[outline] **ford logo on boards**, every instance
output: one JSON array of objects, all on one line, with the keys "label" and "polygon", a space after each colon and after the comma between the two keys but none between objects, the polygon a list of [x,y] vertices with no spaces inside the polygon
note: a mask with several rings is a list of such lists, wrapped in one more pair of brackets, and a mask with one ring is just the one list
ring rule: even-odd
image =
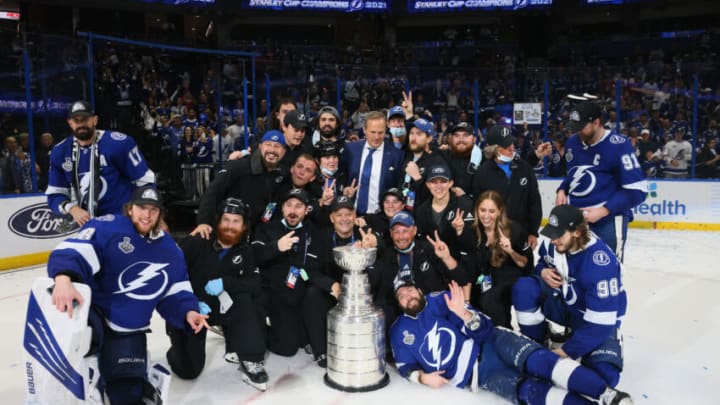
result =
[{"label": "ford logo on boards", "polygon": [[63,217],[53,214],[51,210],[46,203],[40,203],[25,207],[11,215],[8,221],[8,226],[13,233],[23,237],[35,239],[47,239],[56,238],[75,233],[79,228],[78,224],[73,222],[73,226],[69,227],[63,225],[66,221]]}]

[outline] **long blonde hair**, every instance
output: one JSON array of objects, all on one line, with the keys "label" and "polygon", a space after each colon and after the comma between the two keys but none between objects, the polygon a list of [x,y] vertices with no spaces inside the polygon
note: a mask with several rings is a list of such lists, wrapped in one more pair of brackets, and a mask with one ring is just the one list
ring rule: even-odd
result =
[{"label": "long blonde hair", "polygon": [[507,216],[505,204],[501,194],[494,190],[487,190],[478,197],[475,204],[474,211],[475,216],[474,225],[477,234],[478,242],[478,247],[482,244],[485,236],[485,229],[479,218],[479,207],[482,202],[486,200],[490,200],[494,202],[499,212],[493,231],[495,239],[492,245],[490,245],[491,256],[490,261],[491,266],[497,268],[503,265],[508,258],[508,254],[500,247],[500,235],[501,233],[511,240],[511,232],[509,220]]}]

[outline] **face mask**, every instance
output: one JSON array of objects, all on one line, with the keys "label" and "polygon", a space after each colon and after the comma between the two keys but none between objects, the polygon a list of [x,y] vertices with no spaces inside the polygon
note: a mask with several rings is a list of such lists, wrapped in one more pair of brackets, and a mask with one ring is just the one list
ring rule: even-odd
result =
[{"label": "face mask", "polygon": [[320,168],[323,175],[330,177],[334,176],[338,169],[332,170],[322,167]]},{"label": "face mask", "polygon": [[393,142],[393,144],[397,149],[401,150],[403,148],[403,144],[399,142]]},{"label": "face mask", "polygon": [[406,128],[404,127],[393,127],[388,129],[390,133],[394,138],[398,138],[406,135]]},{"label": "face mask", "polygon": [[508,156],[500,154],[498,156],[498,160],[504,163],[509,163],[514,159],[514,155],[512,156]]}]

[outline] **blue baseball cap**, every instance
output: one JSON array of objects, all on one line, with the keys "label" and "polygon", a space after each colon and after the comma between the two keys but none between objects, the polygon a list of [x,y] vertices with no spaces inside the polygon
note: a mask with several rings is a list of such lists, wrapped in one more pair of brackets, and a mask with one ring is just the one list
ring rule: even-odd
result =
[{"label": "blue baseball cap", "polygon": [[396,105],[389,109],[389,110],[387,114],[387,118],[389,119],[393,117],[398,115],[403,117],[404,120],[405,116],[405,113],[402,107]]},{"label": "blue baseball cap", "polygon": [[413,126],[420,130],[420,131],[425,132],[428,136],[433,137],[435,136],[435,129],[433,123],[430,122],[422,118],[418,118],[411,123],[411,126]]},{"label": "blue baseball cap", "polygon": [[285,146],[286,144],[284,136],[280,131],[276,130],[270,130],[265,133],[261,139],[261,142],[276,142],[281,144],[281,145]]},{"label": "blue baseball cap", "polygon": [[390,221],[389,226],[391,228],[396,225],[399,224],[409,227],[415,226],[414,218],[406,211],[400,211],[393,216]]}]

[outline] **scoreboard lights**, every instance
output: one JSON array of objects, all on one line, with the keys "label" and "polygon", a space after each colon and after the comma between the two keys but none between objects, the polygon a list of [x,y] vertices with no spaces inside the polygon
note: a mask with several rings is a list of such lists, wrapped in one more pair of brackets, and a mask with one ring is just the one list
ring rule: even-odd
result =
[{"label": "scoreboard lights", "polygon": [[0,19],[8,20],[12,20],[16,21],[20,20],[20,13],[18,12],[4,11],[0,11]]}]

